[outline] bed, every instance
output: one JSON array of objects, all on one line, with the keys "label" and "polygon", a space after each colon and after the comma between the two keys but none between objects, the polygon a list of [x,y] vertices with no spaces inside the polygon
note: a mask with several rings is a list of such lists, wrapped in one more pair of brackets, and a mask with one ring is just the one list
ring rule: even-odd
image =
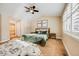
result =
[{"label": "bed", "polygon": [[26,34],[21,36],[25,38],[23,38],[25,42],[26,41],[29,41],[33,43],[41,44],[43,47],[45,45],[48,38],[48,35],[44,34]]},{"label": "bed", "polygon": [[43,46],[45,46],[47,39],[48,41],[49,33],[49,28],[37,28],[36,27],[35,32],[33,32],[30,34],[25,34],[21,36],[24,38],[21,38],[25,40],[23,41],[30,41],[30,42],[39,44]]}]

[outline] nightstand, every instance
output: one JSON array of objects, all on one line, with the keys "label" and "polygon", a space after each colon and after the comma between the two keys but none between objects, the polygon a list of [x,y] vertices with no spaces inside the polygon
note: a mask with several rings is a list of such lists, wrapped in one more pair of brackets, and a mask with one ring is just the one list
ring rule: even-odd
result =
[{"label": "nightstand", "polygon": [[50,33],[49,36],[49,38],[54,39],[56,39],[56,33]]}]

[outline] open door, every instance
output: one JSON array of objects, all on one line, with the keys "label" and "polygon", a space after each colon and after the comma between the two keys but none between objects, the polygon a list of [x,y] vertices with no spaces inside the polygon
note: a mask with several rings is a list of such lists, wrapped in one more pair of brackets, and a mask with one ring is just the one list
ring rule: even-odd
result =
[{"label": "open door", "polygon": [[15,29],[15,24],[10,23],[10,39],[17,37],[16,36],[16,29],[15,31],[16,27]]},{"label": "open door", "polygon": [[15,23],[10,22],[9,25],[9,29],[10,39],[12,39],[16,37],[16,27]]}]

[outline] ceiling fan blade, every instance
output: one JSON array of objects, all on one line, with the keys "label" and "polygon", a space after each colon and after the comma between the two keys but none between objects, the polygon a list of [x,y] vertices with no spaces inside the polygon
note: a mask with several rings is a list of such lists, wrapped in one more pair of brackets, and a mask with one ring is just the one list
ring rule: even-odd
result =
[{"label": "ceiling fan blade", "polygon": [[30,12],[28,9],[26,12]]},{"label": "ceiling fan blade", "polygon": [[36,12],[40,12],[38,10],[34,10]]},{"label": "ceiling fan blade", "polygon": [[33,6],[33,9],[35,9],[35,6]]},{"label": "ceiling fan blade", "polygon": [[26,9],[30,9],[31,8],[25,7]]}]

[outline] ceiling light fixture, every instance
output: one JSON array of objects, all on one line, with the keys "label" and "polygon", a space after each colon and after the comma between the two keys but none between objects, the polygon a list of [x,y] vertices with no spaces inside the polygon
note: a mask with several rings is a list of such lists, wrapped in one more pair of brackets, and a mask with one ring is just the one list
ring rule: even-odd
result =
[{"label": "ceiling light fixture", "polygon": [[34,6],[28,7],[24,7],[28,10],[25,12],[31,12],[33,14],[36,12],[40,12],[37,10],[35,10],[36,6],[32,5]]}]

